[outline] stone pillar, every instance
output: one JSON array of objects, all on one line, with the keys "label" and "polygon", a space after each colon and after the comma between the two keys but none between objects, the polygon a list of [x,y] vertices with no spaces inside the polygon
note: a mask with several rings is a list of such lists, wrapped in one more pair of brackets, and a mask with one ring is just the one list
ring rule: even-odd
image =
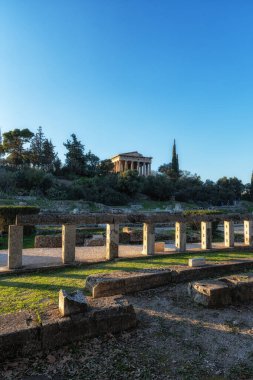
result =
[{"label": "stone pillar", "polygon": [[144,163],[144,175],[145,177],[149,174],[148,173],[147,163]]},{"label": "stone pillar", "polygon": [[119,168],[120,174],[123,170],[123,164],[121,160],[119,162]]},{"label": "stone pillar", "polygon": [[224,221],[224,241],[225,247],[234,247],[234,222],[232,221]]},{"label": "stone pillar", "polygon": [[201,248],[204,249],[211,249],[212,247],[212,223],[210,222],[201,222]]},{"label": "stone pillar", "polygon": [[131,161],[131,169],[133,172],[134,168],[134,161]]},{"label": "stone pillar", "polygon": [[127,171],[128,169],[128,162],[126,161],[125,160],[124,171]]},{"label": "stone pillar", "polygon": [[76,236],[76,227],[77,226],[73,225],[66,224],[62,226],[62,260],[63,264],[66,264],[71,263],[75,261],[75,256]]},{"label": "stone pillar", "polygon": [[155,251],[155,229],[154,224],[148,223],[144,223],[143,228],[143,249],[142,253],[145,255],[153,255]]},{"label": "stone pillar", "polygon": [[106,259],[109,260],[113,259],[118,257],[119,243],[119,224],[107,224],[106,229]]},{"label": "stone pillar", "polygon": [[176,251],[181,252],[185,252],[186,250],[186,225],[187,224],[183,223],[176,222],[175,227],[175,241]]},{"label": "stone pillar", "polygon": [[250,221],[244,221],[244,241],[245,245],[250,246],[252,246],[253,244],[253,221],[249,220]]},{"label": "stone pillar", "polygon": [[22,267],[22,259],[23,237],[23,226],[15,225],[10,225],[9,227],[8,244],[8,268],[11,269],[17,269]]},{"label": "stone pillar", "polygon": [[140,173],[140,166],[138,160],[137,163],[136,169],[138,172],[139,175]]}]

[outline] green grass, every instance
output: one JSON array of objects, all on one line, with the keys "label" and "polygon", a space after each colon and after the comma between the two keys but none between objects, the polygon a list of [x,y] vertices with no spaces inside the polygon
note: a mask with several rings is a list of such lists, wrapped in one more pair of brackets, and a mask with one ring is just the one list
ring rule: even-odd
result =
[{"label": "green grass", "polygon": [[[175,255],[145,259],[125,260],[121,260],[78,268],[69,268],[32,274],[0,276],[0,314],[4,314],[18,311],[22,309],[33,310],[39,313],[49,305],[58,302],[58,293],[61,288],[70,291],[76,289],[83,290],[85,281],[88,276],[97,273],[109,273],[116,270],[131,271],[143,269],[160,268],[165,268],[174,265],[186,264],[189,258],[197,254],[178,254]],[[225,253],[227,252],[218,252],[214,253],[206,253],[205,256],[208,260],[217,262],[221,261],[234,259],[253,258],[253,253],[241,252]]]},{"label": "green grass", "polygon": [[[24,236],[23,243],[23,248],[34,248],[35,233],[34,235]],[[0,249],[8,249],[8,236],[6,235],[2,236],[4,237],[0,237]]]}]

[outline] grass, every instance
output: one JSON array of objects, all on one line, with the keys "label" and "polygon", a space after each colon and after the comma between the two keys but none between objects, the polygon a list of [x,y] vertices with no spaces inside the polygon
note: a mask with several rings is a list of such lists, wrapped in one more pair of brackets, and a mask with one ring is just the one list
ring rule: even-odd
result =
[{"label": "grass", "polygon": [[[165,268],[174,265],[186,264],[189,258],[197,255],[187,253],[161,257],[148,258],[150,259],[121,260],[77,268],[66,268],[40,273],[17,275],[0,276],[0,314],[4,314],[18,311],[24,309],[39,312],[43,311],[47,306],[58,302],[58,291],[62,288],[68,291],[78,290],[83,290],[87,276],[97,273],[109,273],[116,270],[130,271],[155,268]],[[208,260],[217,262],[227,260],[249,258],[253,258],[253,253],[245,252],[235,252],[231,253],[223,252],[216,252],[214,253],[206,253],[205,256]]]},{"label": "grass", "polygon": [[[35,233],[34,235],[24,236],[23,243],[23,248],[34,248]],[[0,249],[8,249],[8,236],[6,235],[2,236],[4,237],[0,237]]]}]

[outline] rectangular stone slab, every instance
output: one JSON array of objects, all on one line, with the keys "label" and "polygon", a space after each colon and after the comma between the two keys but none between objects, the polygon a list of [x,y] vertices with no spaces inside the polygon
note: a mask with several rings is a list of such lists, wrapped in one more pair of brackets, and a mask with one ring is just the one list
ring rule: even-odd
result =
[{"label": "rectangular stone slab", "polygon": [[119,294],[124,294],[131,293],[148,289],[155,288],[161,286],[166,285],[172,281],[172,270],[142,270],[144,271],[128,272],[115,272],[110,275],[104,274],[106,275],[92,275],[87,278],[85,288],[91,292],[93,298],[104,297]]}]

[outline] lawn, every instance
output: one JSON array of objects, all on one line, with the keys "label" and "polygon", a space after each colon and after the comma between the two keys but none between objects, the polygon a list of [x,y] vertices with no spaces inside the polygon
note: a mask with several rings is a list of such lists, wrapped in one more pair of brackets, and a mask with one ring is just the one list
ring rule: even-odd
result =
[{"label": "lawn", "polygon": [[[57,303],[59,290],[63,288],[68,291],[76,289],[83,290],[85,281],[88,276],[97,273],[108,273],[115,270],[132,271],[147,268],[165,268],[172,265],[186,264],[189,257],[197,255],[187,253],[161,257],[156,257],[147,259],[121,260],[77,268],[66,268],[39,273],[32,274],[16,275],[0,276],[0,314],[4,314],[21,310],[21,309],[34,310],[40,312],[50,304]],[[249,258],[253,258],[253,253],[243,252],[235,252],[231,253],[223,252],[218,252],[214,253],[206,253],[205,256],[208,260],[215,261]]]}]

